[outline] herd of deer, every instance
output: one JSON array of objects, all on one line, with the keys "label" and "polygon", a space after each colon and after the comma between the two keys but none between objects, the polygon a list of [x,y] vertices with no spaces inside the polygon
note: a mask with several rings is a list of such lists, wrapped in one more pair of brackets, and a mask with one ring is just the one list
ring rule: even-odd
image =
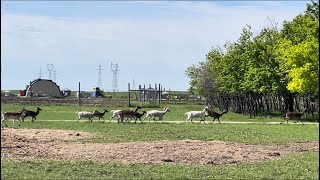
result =
[{"label": "herd of deer", "polygon": [[[143,111],[140,113],[137,111],[142,108],[138,106],[133,109],[119,110],[112,110],[113,115],[110,119],[109,124],[116,115],[118,118],[118,123],[130,122],[130,120],[135,119],[135,124],[138,118],[141,123],[147,118],[149,118],[149,123],[151,118],[156,122],[156,117],[158,117],[162,124],[163,116],[168,112],[170,112],[170,108],[166,107],[162,110],[157,110]],[[7,124],[5,124],[5,120],[13,120],[13,126],[16,120],[20,121],[19,122],[19,127],[26,117],[31,117],[33,122],[42,109],[38,107],[36,111],[31,111],[24,108],[18,112],[2,112],[1,128],[4,124],[7,128]],[[193,124],[193,118],[200,118],[200,122],[204,122],[206,117],[213,117],[213,123],[216,119],[220,122],[219,118],[224,114],[228,112],[226,110],[221,113],[215,112],[206,106],[202,111],[190,111],[185,113],[187,116],[187,121],[191,121]],[[98,117],[100,122],[101,117],[104,123],[104,117],[105,113],[110,111],[104,109],[103,113],[95,109],[92,113],[87,111],[75,112],[78,116],[78,123],[81,118],[88,118],[90,123],[91,121],[92,123],[93,117]],[[306,108],[301,112],[288,112],[284,114],[284,118],[280,124],[281,124],[286,120],[288,125],[288,120],[297,119],[304,125],[304,124],[301,118],[307,109]],[[145,114],[145,117],[142,121],[141,119]]]}]

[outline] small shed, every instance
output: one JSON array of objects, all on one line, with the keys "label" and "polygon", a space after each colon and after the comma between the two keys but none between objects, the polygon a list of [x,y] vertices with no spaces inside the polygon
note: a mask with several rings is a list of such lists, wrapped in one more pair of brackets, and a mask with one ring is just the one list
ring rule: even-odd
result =
[{"label": "small shed", "polygon": [[99,87],[95,87],[94,86],[93,91],[92,97],[104,97],[103,93],[102,89],[101,91]]},{"label": "small shed", "polygon": [[[86,92],[84,91],[80,91],[80,98],[87,98]],[[79,96],[79,92],[76,93],[77,99]]]},{"label": "small shed", "polygon": [[71,97],[71,90],[66,88],[67,89],[63,89],[62,91],[62,95],[65,97]]}]

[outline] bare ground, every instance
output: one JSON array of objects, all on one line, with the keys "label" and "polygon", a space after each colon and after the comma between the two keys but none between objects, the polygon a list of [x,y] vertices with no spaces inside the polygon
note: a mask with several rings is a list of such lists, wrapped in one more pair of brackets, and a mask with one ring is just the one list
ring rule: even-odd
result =
[{"label": "bare ground", "polygon": [[109,144],[72,142],[72,140],[86,139],[94,136],[86,132],[74,131],[39,129],[14,129],[6,128],[1,130],[1,159],[39,159],[62,160],[91,160],[105,162],[138,163],[147,163],[158,164],[163,163],[186,164],[237,164],[247,162],[254,162],[258,161],[278,159],[285,155],[292,153],[298,153],[312,151],[319,151],[319,141],[303,142],[299,142],[277,145],[258,145],[238,143],[233,143],[218,141],[201,141],[193,140],[171,141],[139,142],[123,143]]}]

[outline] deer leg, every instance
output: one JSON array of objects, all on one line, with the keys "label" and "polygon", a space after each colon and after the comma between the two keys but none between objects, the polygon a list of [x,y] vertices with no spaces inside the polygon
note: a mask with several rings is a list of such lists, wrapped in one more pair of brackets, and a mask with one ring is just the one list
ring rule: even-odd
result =
[{"label": "deer leg", "polygon": [[221,123],[218,117],[218,121],[220,125]]},{"label": "deer leg", "polygon": [[299,122],[300,120],[303,126],[304,124],[303,122],[302,119],[299,119]]},{"label": "deer leg", "polygon": [[[135,121],[135,125],[138,118],[136,116]],[[139,119],[141,123],[141,118],[139,118]]]},{"label": "deer leg", "polygon": [[191,122],[194,123],[193,120],[193,118],[191,118]]},{"label": "deer leg", "polygon": [[201,123],[202,121],[205,125],[205,121],[203,117],[201,117],[200,122]]},{"label": "deer leg", "polygon": [[124,117],[124,115],[121,119],[122,123],[125,124]]},{"label": "deer leg", "polygon": [[112,116],[109,121],[109,123],[110,123],[114,116]]}]

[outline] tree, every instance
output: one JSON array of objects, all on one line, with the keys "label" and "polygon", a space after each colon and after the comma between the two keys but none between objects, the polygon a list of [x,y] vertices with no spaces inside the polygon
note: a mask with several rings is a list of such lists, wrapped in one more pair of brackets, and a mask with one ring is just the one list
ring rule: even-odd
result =
[{"label": "tree", "polygon": [[189,91],[194,94],[201,94],[206,96],[207,95],[212,93],[216,91],[218,86],[216,80],[216,76],[214,71],[212,68],[212,64],[214,64],[220,60],[222,56],[222,53],[219,47],[215,49],[212,49],[206,57],[207,57],[205,62],[201,62],[197,65],[193,64],[190,68],[189,66],[186,71],[186,75],[191,79],[190,83],[190,87]]},{"label": "tree", "polygon": [[282,68],[288,75],[287,77],[289,81],[287,86],[288,90],[292,92],[303,93],[314,93],[319,94],[319,26],[319,2],[313,2],[307,5],[307,11],[303,14],[298,16],[289,22],[285,21],[283,25],[283,29],[281,32],[282,37],[279,41],[279,50],[278,52],[284,62]]}]

